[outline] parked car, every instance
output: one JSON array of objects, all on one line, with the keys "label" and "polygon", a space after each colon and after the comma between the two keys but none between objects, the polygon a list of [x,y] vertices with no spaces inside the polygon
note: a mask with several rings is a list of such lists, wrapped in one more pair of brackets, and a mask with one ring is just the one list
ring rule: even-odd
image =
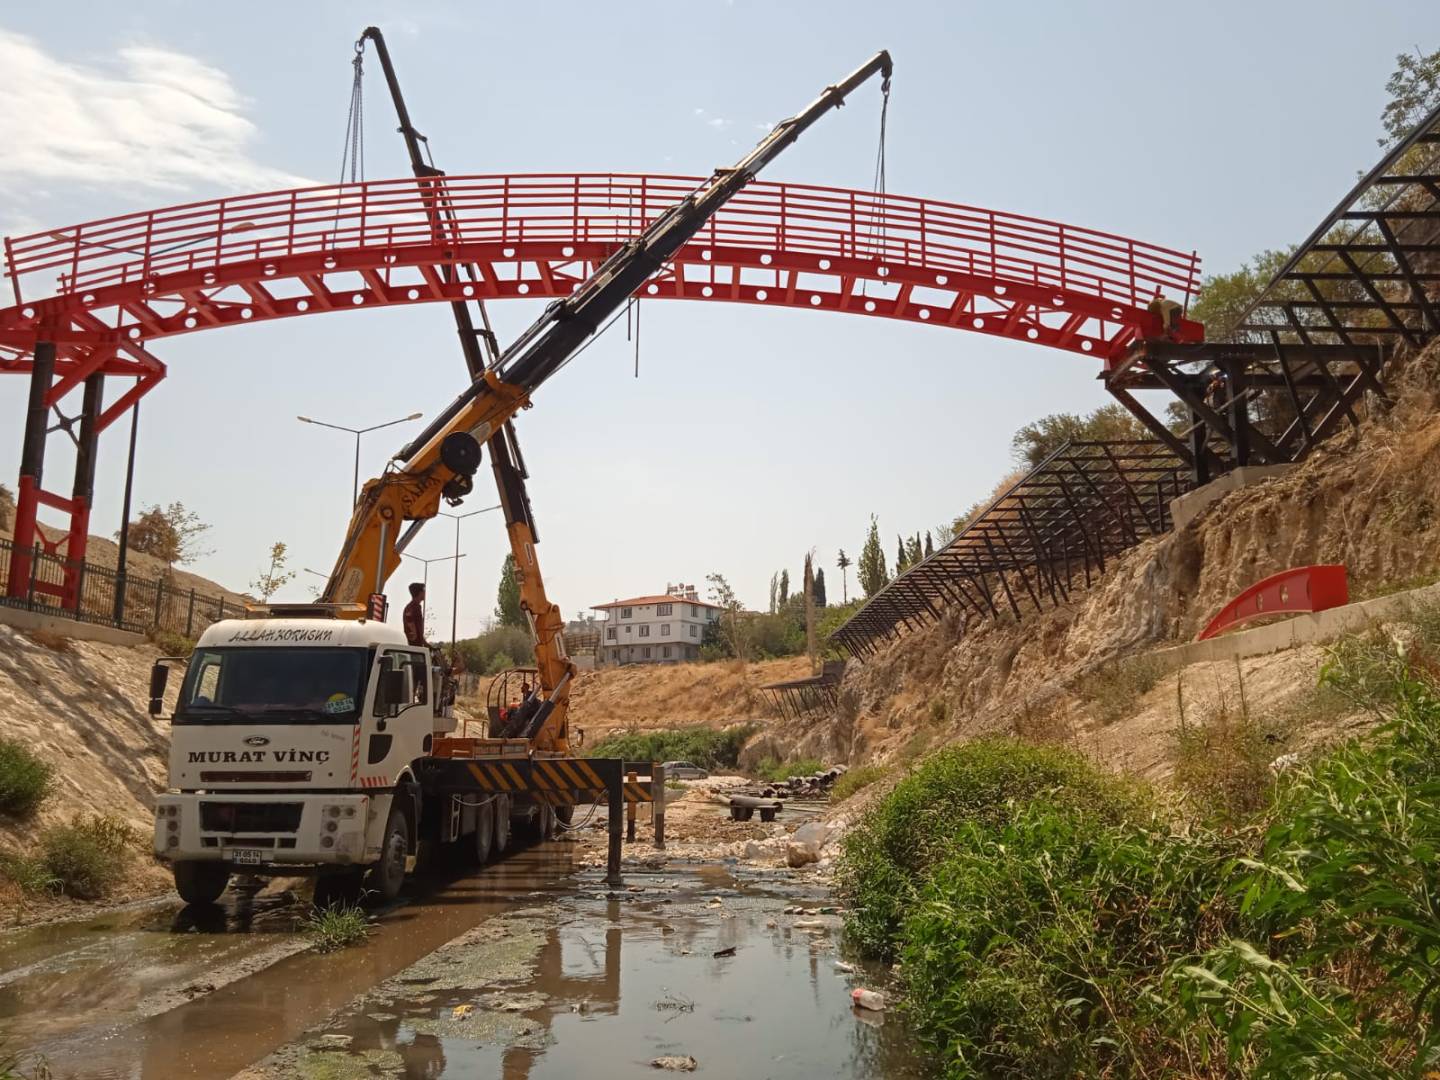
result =
[{"label": "parked car", "polygon": [[694,780],[709,778],[709,772],[687,761],[670,761],[664,763],[665,774],[667,779]]}]

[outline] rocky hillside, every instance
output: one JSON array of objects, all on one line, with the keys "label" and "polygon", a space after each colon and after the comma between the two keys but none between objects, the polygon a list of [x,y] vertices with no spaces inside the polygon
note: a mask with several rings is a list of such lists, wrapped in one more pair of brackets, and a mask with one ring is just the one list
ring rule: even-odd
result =
[{"label": "rocky hillside", "polygon": [[1170,770],[1174,735],[1189,696],[1189,721],[1233,708],[1247,692],[1250,705],[1278,714],[1312,688],[1322,651],[1314,648],[1227,665],[1199,665],[1155,682],[1138,672],[1125,692],[1134,700],[1124,719],[1115,716],[1117,691],[1094,674],[1103,664],[1191,638],[1230,597],[1258,579],[1292,566],[1324,562],[1346,564],[1353,598],[1362,599],[1434,581],[1440,571],[1440,344],[1411,359],[1388,380],[1397,405],[1365,420],[1361,431],[1343,429],[1290,474],[1233,492],[1179,531],[1150,540],[1111,563],[1108,574],[1055,610],[992,621],[954,610],[942,623],[904,637],[878,656],[849,667],[837,717],[790,736],[790,754],[860,762],[912,759],[931,745],[988,732],[1011,731],[1077,743],[1117,766],[1160,776]]}]

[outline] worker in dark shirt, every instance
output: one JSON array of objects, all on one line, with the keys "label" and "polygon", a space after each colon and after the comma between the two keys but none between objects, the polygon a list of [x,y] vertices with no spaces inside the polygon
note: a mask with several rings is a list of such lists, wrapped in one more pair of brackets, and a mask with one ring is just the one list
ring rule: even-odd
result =
[{"label": "worker in dark shirt", "polygon": [[403,628],[408,644],[421,647],[426,646],[424,626],[424,612],[425,586],[421,583],[412,583],[409,587],[411,601],[403,610]]}]

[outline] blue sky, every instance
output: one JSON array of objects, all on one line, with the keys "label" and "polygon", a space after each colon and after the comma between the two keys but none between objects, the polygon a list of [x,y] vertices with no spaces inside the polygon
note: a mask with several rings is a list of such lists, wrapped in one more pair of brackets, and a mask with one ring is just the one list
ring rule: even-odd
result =
[{"label": "blue sky", "polygon": [[[136,1],[12,7],[0,14],[0,231],[21,233],[194,198],[338,178],[354,38],[371,21],[385,29],[417,126],[429,136],[437,164],[452,172],[656,171],[700,174],[737,159],[762,131],[882,46],[896,58],[888,143],[889,190],[1047,217],[1201,253],[1209,271],[1228,270],[1255,251],[1300,240],[1376,158],[1383,87],[1397,52],[1437,45],[1434,2],[1375,3],[1358,19],[1352,3],[687,3],[250,3],[242,7]],[[962,332],[851,316],[708,304],[649,304],[645,309],[640,379],[623,334],[612,332],[540,392],[520,424],[551,593],[566,612],[722,571],[748,604],[763,605],[770,574],[814,549],[838,596],[837,547],[856,555],[873,512],[887,541],[948,519],[987,492],[1008,466],[1013,429],[1045,412],[1089,410],[1105,402],[1092,359]],[[442,407],[460,389],[464,372],[448,310],[430,306],[282,321],[158,342],[171,375],[144,403],[137,474],[138,502],[184,501],[212,525],[211,553],[192,568],[240,588],[253,578],[273,540],[289,544],[295,565],[329,570],[347,519],[352,464],[348,437],[296,422],[297,413],[357,426]],[[765,178],[869,188],[880,98],[872,85],[783,155]],[[459,617],[463,636],[491,612],[505,537],[494,515],[466,522]],[[408,171],[376,63],[367,78],[367,172],[373,179]],[[125,432],[119,425],[102,442],[94,531],[118,528]],[[17,469],[25,380],[0,379],[0,479],[12,486]],[[367,437],[361,473],[376,473],[410,425]],[[491,305],[503,342],[539,314],[533,303]],[[425,531],[411,549],[427,557],[450,552],[453,527],[445,521]],[[431,608],[449,634],[448,567],[433,566]],[[53,454],[48,484],[68,491],[69,459]]]}]

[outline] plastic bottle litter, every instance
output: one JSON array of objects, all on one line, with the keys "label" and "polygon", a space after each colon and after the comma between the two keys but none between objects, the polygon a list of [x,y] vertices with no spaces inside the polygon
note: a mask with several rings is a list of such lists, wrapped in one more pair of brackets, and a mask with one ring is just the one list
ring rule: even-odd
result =
[{"label": "plastic bottle litter", "polygon": [[863,988],[856,988],[851,993],[852,1003],[857,1007],[874,1011],[883,1011],[886,1007],[886,1001],[883,993]]}]

